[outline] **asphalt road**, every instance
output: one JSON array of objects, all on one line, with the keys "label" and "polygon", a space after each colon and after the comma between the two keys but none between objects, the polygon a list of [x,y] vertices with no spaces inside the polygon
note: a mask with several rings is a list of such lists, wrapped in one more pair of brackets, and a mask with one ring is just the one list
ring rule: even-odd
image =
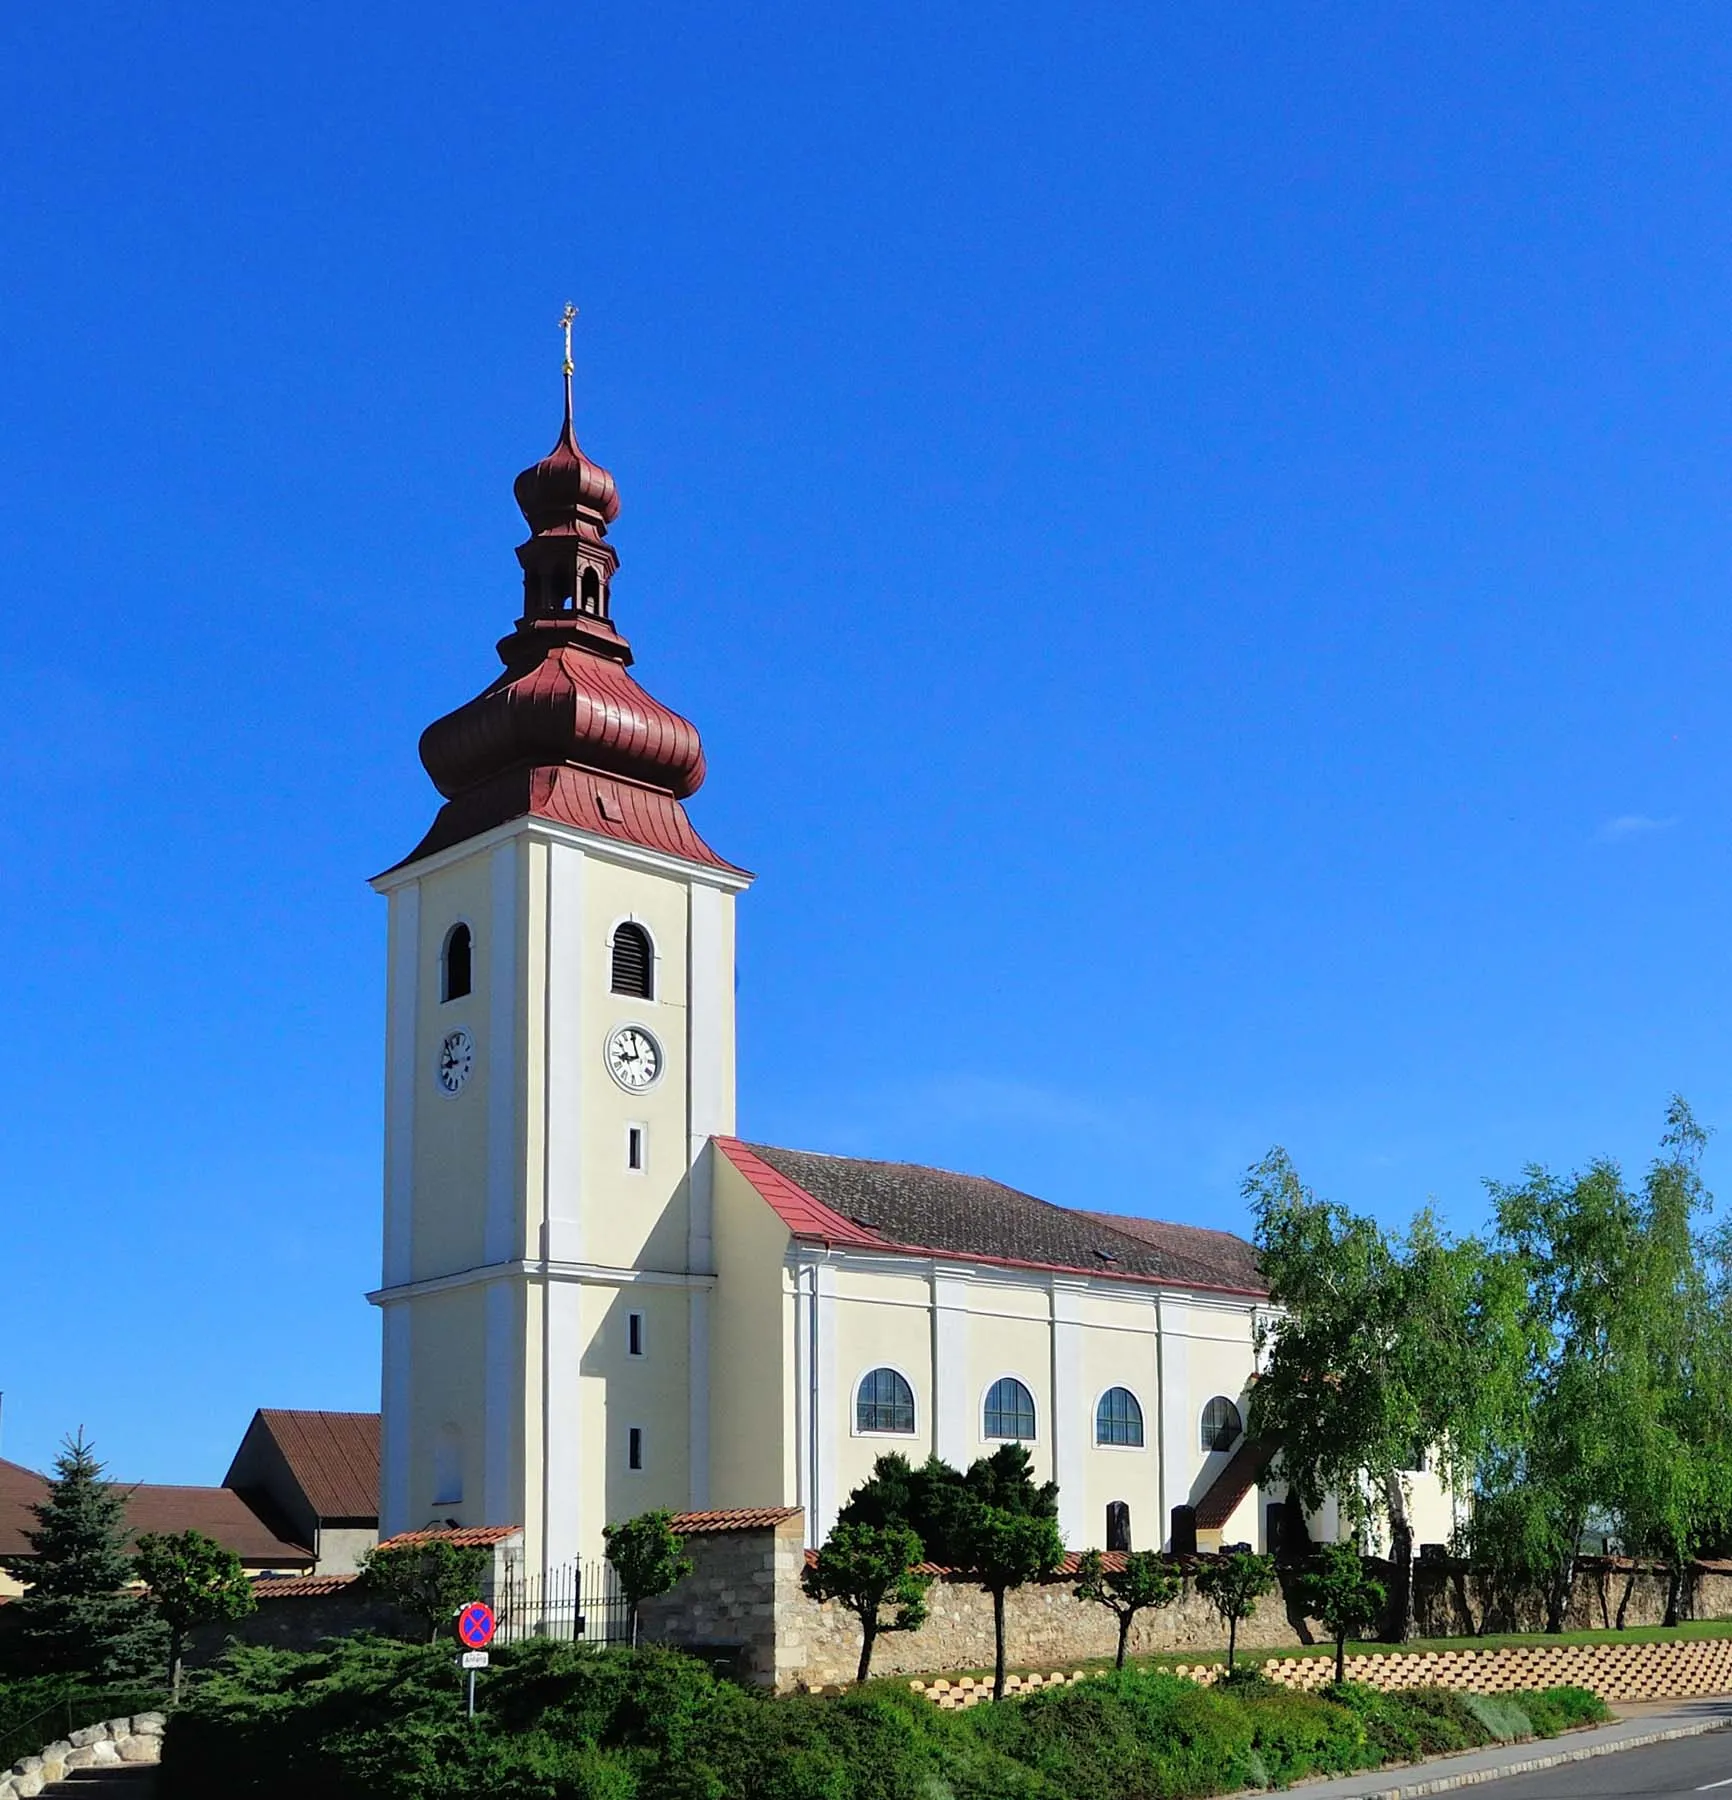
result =
[{"label": "asphalt road", "polygon": [[1485,1783],[1463,1794],[1483,1793],[1498,1800],[1613,1800],[1622,1796],[1703,1796],[1703,1800],[1732,1800],[1732,1729],[1660,1743]]}]

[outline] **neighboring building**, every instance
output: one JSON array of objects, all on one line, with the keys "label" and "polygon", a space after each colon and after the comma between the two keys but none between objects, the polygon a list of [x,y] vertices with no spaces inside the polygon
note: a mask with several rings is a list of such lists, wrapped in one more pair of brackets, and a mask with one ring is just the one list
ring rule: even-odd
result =
[{"label": "neighboring building", "polygon": [[[880,1451],[935,1452],[958,1465],[1015,1438],[1060,1485],[1063,1533],[1073,1547],[1162,1544],[1176,1507],[1196,1508],[1201,1541],[1267,1541],[1265,1469],[1242,1439],[1257,1314],[1267,1303],[1250,1244],[1224,1233],[1064,1209],[979,1177],[741,1143],[735,1135],[734,899],[752,879],[700,839],[682,808],[706,772],[697,730],[638,687],[612,613],[614,480],[576,444],[567,372],[566,415],[556,448],[515,483],[531,535],[521,546],[523,614],[498,647],[505,673],[422,735],[421,758],[446,802],[420,844],[374,883],[389,903],[383,1285],[382,1530],[432,1525],[522,1526],[525,1567],[542,1572],[599,1554],[603,1524],[645,1510],[801,1506],[814,1542]],[[1448,1507],[1425,1475],[1414,1477],[1419,1537],[1445,1536]]]},{"label": "neighboring building", "polygon": [[[195,1529],[235,1552],[249,1573],[311,1573],[315,1561],[312,1549],[268,1525],[237,1493],[225,1487],[117,1483],[127,1502],[126,1518],[131,1540],[146,1533],[174,1533]],[[27,1536],[37,1523],[31,1509],[48,1497],[49,1479],[16,1463],[0,1461],[0,1559],[28,1558],[32,1551]],[[21,1593],[26,1585],[13,1576],[0,1577],[0,1599]]]},{"label": "neighboring building", "polygon": [[261,1409],[253,1417],[223,1482],[263,1518],[272,1520],[289,1537],[312,1548],[316,1575],[352,1572],[378,1539],[379,1414]]}]

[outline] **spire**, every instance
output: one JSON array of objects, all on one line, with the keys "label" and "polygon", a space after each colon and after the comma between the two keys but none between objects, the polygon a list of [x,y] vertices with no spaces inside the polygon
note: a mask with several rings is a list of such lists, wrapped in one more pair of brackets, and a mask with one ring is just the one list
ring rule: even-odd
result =
[{"label": "spire", "polygon": [[411,861],[528,812],[689,860],[727,867],[695,834],[679,803],[701,786],[706,768],[699,735],[691,723],[647,694],[628,673],[632,650],[612,622],[610,589],[619,561],[605,534],[620,510],[614,477],[579,447],[573,426],[570,326],[575,307],[563,314],[565,413],[553,451],[517,476],[514,492],[531,534],[516,550],[524,581],[523,615],[497,647],[505,671],[481,694],[426,728],[419,745],[424,766],[447,803]]}]

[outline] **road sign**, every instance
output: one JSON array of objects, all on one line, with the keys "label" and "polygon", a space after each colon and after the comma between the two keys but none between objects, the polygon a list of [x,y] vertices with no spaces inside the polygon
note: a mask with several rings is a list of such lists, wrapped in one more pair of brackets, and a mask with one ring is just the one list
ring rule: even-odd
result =
[{"label": "road sign", "polygon": [[459,1641],[470,1650],[484,1649],[491,1641],[495,1631],[495,1618],[492,1610],[486,1602],[477,1600],[468,1604],[457,1615],[456,1634]]},{"label": "road sign", "polygon": [[466,1670],[474,1670],[488,1667],[490,1659],[488,1650],[472,1650],[461,1653],[460,1666]]}]

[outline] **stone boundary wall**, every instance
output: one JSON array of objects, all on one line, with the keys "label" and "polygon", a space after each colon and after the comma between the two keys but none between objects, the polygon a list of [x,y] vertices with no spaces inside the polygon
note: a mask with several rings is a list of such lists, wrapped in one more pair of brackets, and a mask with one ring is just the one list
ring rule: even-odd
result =
[{"label": "stone boundary wall", "polygon": [[77,1769],[160,1762],[164,1715],[155,1711],[113,1719],[73,1731],[68,1738],[51,1742],[40,1753],[22,1758],[0,1780],[0,1800],[32,1800],[49,1785],[64,1780]]}]

